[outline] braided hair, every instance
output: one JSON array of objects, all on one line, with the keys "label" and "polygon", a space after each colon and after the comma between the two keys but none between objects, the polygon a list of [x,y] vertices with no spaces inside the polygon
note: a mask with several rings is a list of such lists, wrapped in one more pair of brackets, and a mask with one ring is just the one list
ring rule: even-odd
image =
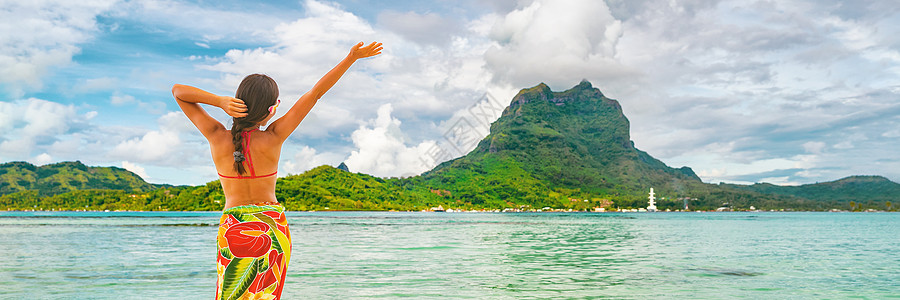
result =
[{"label": "braided hair", "polygon": [[233,144],[235,149],[234,156],[235,157],[234,168],[238,174],[243,175],[246,171],[243,163],[244,157],[244,151],[249,151],[249,149],[244,149],[244,138],[242,134],[246,129],[256,127],[258,123],[266,119],[269,114],[268,108],[276,103],[279,95],[279,91],[277,85],[273,79],[266,75],[260,74],[251,74],[244,78],[237,89],[235,94],[235,98],[242,100],[247,107],[247,116],[233,118],[233,122],[231,130]]}]

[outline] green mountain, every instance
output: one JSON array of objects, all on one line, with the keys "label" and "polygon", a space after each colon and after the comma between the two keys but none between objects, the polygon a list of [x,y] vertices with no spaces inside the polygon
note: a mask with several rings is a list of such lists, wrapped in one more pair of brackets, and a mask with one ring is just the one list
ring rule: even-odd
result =
[{"label": "green mountain", "polygon": [[[826,210],[831,209],[891,209],[891,199],[900,193],[900,184],[875,176],[857,176],[830,182],[799,186],[706,184],[688,167],[672,168],[635,147],[629,136],[629,123],[617,101],[606,97],[588,82],[584,81],[572,89],[555,93],[543,84],[520,91],[490,128],[490,133],[467,155],[441,164],[422,175],[406,178],[380,178],[328,166],[321,166],[300,174],[277,179],[276,196],[289,210],[419,210],[437,206],[468,209],[539,208],[546,207],[581,210],[597,207],[644,208],[649,187],[656,189],[659,209],[681,209],[686,202],[691,209],[714,209],[725,204],[736,209],[746,209],[752,206],[762,209]],[[24,162],[0,164],[0,209],[135,210],[221,210],[224,204],[224,196],[218,180],[196,187],[150,185],[133,173],[119,168],[86,167],[79,162],[68,162],[38,167]]]},{"label": "green mountain", "polygon": [[142,192],[152,190],[155,186],[146,182],[136,174],[121,168],[111,167],[87,167],[79,161],[45,165],[39,167],[26,162],[12,162],[0,164],[0,196],[25,191],[38,191],[40,195],[51,196],[77,190],[98,189],[104,189]]},{"label": "green mountain", "polygon": [[[537,191],[556,190],[574,198],[644,197],[651,187],[674,194],[685,191],[686,187],[702,184],[699,177],[688,167],[673,168],[635,148],[629,133],[629,123],[617,101],[606,97],[588,82],[584,81],[572,89],[562,92],[553,92],[544,84],[520,91],[491,127],[490,134],[479,143],[476,148],[465,156],[442,164],[421,176],[431,185],[451,189],[464,177],[464,183],[488,189],[504,189],[509,192],[503,198],[547,198],[526,187],[535,187]],[[510,175],[518,177],[515,181],[502,180]],[[472,195],[484,195],[486,191],[475,190]],[[496,183],[510,183],[518,186],[497,186]]]}]

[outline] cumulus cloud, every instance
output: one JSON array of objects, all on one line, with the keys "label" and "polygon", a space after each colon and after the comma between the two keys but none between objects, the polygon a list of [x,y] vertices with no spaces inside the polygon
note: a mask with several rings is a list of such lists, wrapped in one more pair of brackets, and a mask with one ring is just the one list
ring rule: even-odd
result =
[{"label": "cumulus cloud", "polygon": [[508,13],[496,21],[489,35],[497,44],[487,50],[484,56],[488,68],[492,71],[495,81],[509,83],[518,87],[529,87],[543,81],[555,89],[569,88],[584,78],[606,81],[618,80],[623,76],[630,76],[633,70],[620,63],[617,58],[617,45],[623,33],[622,23],[613,17],[605,2],[588,0],[570,0],[546,1],[536,0],[529,5]]},{"label": "cumulus cloud", "polygon": [[[62,141],[55,145],[56,153],[65,153],[64,149],[75,145],[83,150],[74,157],[93,157],[90,161],[101,165],[114,164],[125,166],[125,162],[134,167],[129,170],[138,174],[147,181],[180,184],[201,184],[215,179],[216,172],[211,156],[208,142],[181,111],[172,111],[159,116],[156,121],[157,125],[155,129],[150,129],[143,126],[97,126],[91,134],[77,141]],[[147,171],[141,175],[139,167]],[[155,175],[149,177],[150,172]],[[85,153],[94,153],[86,156]]]},{"label": "cumulus cloud", "polygon": [[158,130],[132,129],[108,140],[119,140],[107,154],[111,157],[131,162],[136,162],[161,166],[191,166],[200,162],[202,157],[208,157],[208,146],[205,140],[182,112],[169,112],[157,118]]},{"label": "cumulus cloud", "polygon": [[80,131],[88,127],[87,121],[92,114],[79,115],[73,105],[66,105],[50,101],[34,98],[30,98],[11,102],[0,102],[0,132],[5,132],[0,138],[0,149],[2,153],[2,158],[9,160],[13,159],[24,160],[30,158],[35,151],[41,151],[64,136]]},{"label": "cumulus cloud", "polygon": [[[268,74],[278,81],[284,106],[289,107],[326,72],[345,56],[351,46],[361,40],[377,39],[385,44],[386,50],[381,56],[357,62],[343,77],[316,105],[291,138],[296,142],[302,139],[326,140],[335,148],[334,144],[343,142],[360,130],[357,120],[377,119],[379,112],[389,103],[392,117],[404,121],[394,126],[400,132],[396,135],[414,141],[433,140],[442,134],[437,124],[479,100],[486,91],[511,97],[515,90],[506,85],[490,85],[490,73],[484,66],[483,53],[492,43],[483,33],[487,31],[484,18],[430,38],[435,40],[422,40],[409,32],[393,32],[411,24],[381,24],[377,27],[335,4],[309,0],[305,2],[306,15],[292,22],[281,24],[275,28],[271,47],[231,50],[222,58],[201,61],[201,68],[224,73],[223,79],[213,83],[226,90],[234,89],[245,74],[260,72]],[[408,12],[386,12],[405,16],[409,22],[432,22],[437,19],[448,21],[446,16]],[[386,168],[373,165],[356,169],[379,169],[382,176],[396,176],[419,170],[404,166],[389,173]],[[309,167],[298,160],[290,164],[295,171]],[[307,156],[320,146],[304,150]],[[333,158],[332,164],[340,163],[339,158]],[[370,155],[371,149],[358,153]],[[363,165],[356,154],[357,164]],[[439,42],[444,47],[434,47]],[[389,157],[397,153],[385,153]]]},{"label": "cumulus cloud", "polygon": [[352,45],[360,41],[376,40],[385,43],[385,52],[378,57],[357,62],[319,103],[297,132],[301,136],[322,136],[346,134],[355,129],[355,120],[372,118],[379,105],[392,102],[396,116],[408,120],[409,125],[420,125],[418,118],[430,123],[436,118],[448,118],[449,114],[471,103],[487,90],[490,73],[484,69],[483,52],[490,44],[490,40],[471,33],[478,28],[464,27],[458,35],[449,34],[436,37],[445,41],[446,47],[424,46],[386,28],[375,28],[367,21],[335,4],[309,0],[303,3],[307,13],[304,17],[275,27],[271,47],[232,50],[220,59],[201,64],[201,68],[225,73],[224,77],[216,83],[222,90],[233,90],[246,74],[261,72],[270,75],[278,81],[284,105],[289,106],[344,57]]},{"label": "cumulus cloud", "polygon": [[[766,178],[783,182],[803,182],[833,180],[840,169],[852,175],[854,162],[840,158],[850,155],[889,157],[886,144],[875,138],[895,128],[886,119],[898,112],[895,103],[898,94],[884,78],[898,78],[891,70],[900,64],[893,58],[891,44],[896,41],[897,23],[889,18],[898,14],[897,5],[858,5],[853,17],[848,16],[846,7],[835,2],[813,5],[797,1],[785,1],[765,4],[734,1],[648,1],[607,1],[613,16],[621,22],[623,32],[616,45],[616,57],[621,64],[640,71],[640,75],[629,82],[594,82],[609,96],[620,99],[632,126],[632,136],[638,147],[670,164],[691,166],[699,170],[708,170],[701,178],[712,181],[754,181]],[[794,165],[803,165],[803,170],[775,172],[794,169]],[[760,163],[755,161],[780,162],[784,164]],[[726,142],[730,147],[719,148]]]},{"label": "cumulus cloud", "polygon": [[[200,68],[221,72],[224,76],[222,80],[214,82],[221,90],[234,90],[245,75],[253,73],[264,73],[271,76],[278,82],[283,105],[289,107],[321,77],[344,57],[352,45],[365,38],[374,36],[372,27],[362,19],[333,5],[314,1],[308,1],[304,4],[307,9],[307,16],[289,23],[285,23],[275,26],[270,42],[276,45],[268,48],[240,49],[229,50],[220,60],[209,61]],[[342,102],[333,95],[342,93],[342,86],[351,85],[359,87],[372,85],[374,78],[356,73],[358,69],[372,66],[362,62],[346,74],[340,83],[317,106],[298,133],[314,136],[327,135],[333,128],[346,128],[354,123],[355,114],[347,109],[349,101]],[[378,95],[369,93],[366,98],[358,95],[354,97],[355,102]],[[320,117],[322,112],[339,112],[334,116]],[[370,101],[361,103],[352,103],[358,107],[366,107]],[[306,126],[317,130],[305,131]]]},{"label": "cumulus cloud", "polygon": [[137,164],[126,161],[122,161],[121,163],[122,167],[123,168],[131,172],[136,174],[146,181],[150,178],[147,173],[145,169]]},{"label": "cumulus cloud", "polygon": [[21,96],[26,89],[36,89],[41,87],[43,78],[52,68],[69,64],[73,56],[80,51],[79,45],[89,40],[97,30],[95,16],[107,10],[115,1],[111,0],[79,1],[3,1],[0,5],[0,73],[4,74],[0,79],[0,85],[5,85],[8,92],[17,97]]},{"label": "cumulus cloud", "polygon": [[279,171],[282,175],[298,174],[322,165],[328,165],[337,166],[336,161],[340,161],[343,157],[342,155],[335,153],[318,153],[317,150],[307,146],[303,146],[300,150],[295,153],[294,156],[284,162]]},{"label": "cumulus cloud", "polygon": [[169,112],[159,118],[158,121],[159,126],[162,130],[180,133],[195,133],[196,129],[184,113],[180,111],[172,111],[174,112]]},{"label": "cumulus cloud", "polygon": [[360,127],[351,136],[354,144],[359,150],[353,151],[345,162],[351,170],[384,177],[390,176],[419,174],[427,170],[428,166],[425,162],[429,149],[435,146],[435,142],[428,140],[413,146],[407,146],[399,128],[401,121],[391,116],[392,108],[391,104],[386,104],[379,107],[377,118]]},{"label": "cumulus cloud", "polygon": [[176,133],[169,131],[154,131],[147,132],[144,136],[134,138],[120,143],[112,149],[111,154],[117,157],[127,158],[138,161],[161,161],[173,155],[175,150],[182,143],[179,137]]},{"label": "cumulus cloud", "polygon": [[43,153],[39,155],[30,160],[32,164],[40,166],[43,165],[53,162],[53,160],[52,156],[46,153]]}]

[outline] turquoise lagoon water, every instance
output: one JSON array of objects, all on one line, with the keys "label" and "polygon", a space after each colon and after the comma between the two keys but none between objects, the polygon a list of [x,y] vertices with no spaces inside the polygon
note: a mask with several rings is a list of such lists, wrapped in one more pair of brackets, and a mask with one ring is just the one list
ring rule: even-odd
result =
[{"label": "turquoise lagoon water", "polygon": [[[900,213],[415,213],[373,212],[290,212],[289,216],[294,248],[284,293],[287,299],[454,298],[489,299],[600,298],[648,299],[652,298],[701,299],[739,298],[758,299],[857,298],[900,298]],[[213,299],[215,288],[215,236],[219,213],[191,212],[0,212],[0,299]]]}]

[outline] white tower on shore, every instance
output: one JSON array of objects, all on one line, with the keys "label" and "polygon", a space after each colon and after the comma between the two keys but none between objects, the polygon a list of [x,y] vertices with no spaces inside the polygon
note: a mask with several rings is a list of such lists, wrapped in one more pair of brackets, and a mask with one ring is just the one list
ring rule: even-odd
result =
[{"label": "white tower on shore", "polygon": [[649,199],[649,206],[647,207],[647,211],[652,212],[658,211],[657,210],[657,208],[655,204],[655,200],[656,200],[654,191],[652,187],[650,188]]}]

